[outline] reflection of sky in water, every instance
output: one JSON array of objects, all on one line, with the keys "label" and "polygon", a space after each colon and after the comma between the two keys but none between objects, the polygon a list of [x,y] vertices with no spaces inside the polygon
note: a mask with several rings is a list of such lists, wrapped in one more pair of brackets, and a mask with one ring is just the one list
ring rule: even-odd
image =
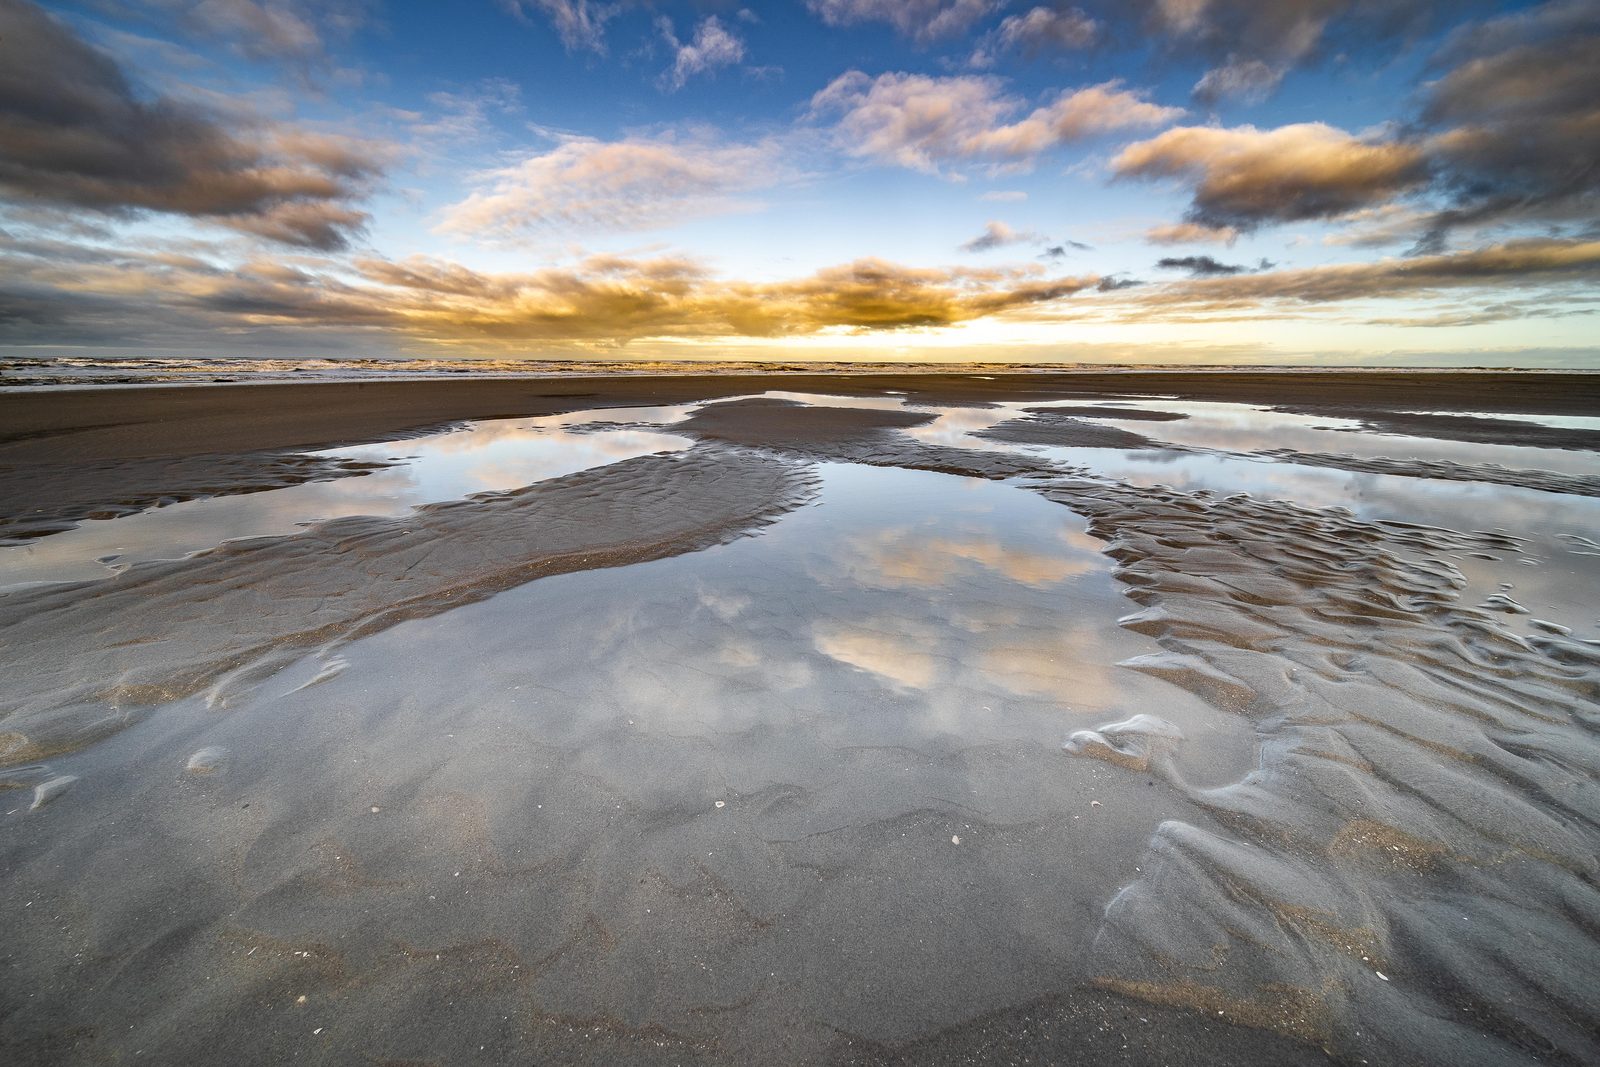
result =
[{"label": "reflection of sky in water", "polygon": [[[361,476],[306,483],[265,492],[190,501],[116,519],[92,521],[25,545],[0,549],[0,589],[33,582],[95,579],[113,572],[97,560],[109,558],[112,569],[147,560],[178,558],[237,538],[286,534],[315,521],[354,515],[398,516],[421,504],[457,499],[476,493],[509,489],[644,454],[685,449],[691,442],[678,436],[629,430],[571,433],[539,420],[493,420],[417,439],[329,450],[314,454],[369,462],[401,460],[398,465]],[[602,414],[603,421],[638,421],[641,413],[658,412],[670,420],[674,413],[660,409],[622,409]]]},{"label": "reflection of sky in water", "polygon": [[[1600,458],[1594,453],[1512,445],[1459,442],[1390,434],[1379,434],[1361,430],[1358,420],[1267,411],[1241,405],[1192,402],[1162,402],[1125,405],[1189,415],[1187,419],[1169,422],[1115,420],[1108,408],[1108,423],[1157,440],[1198,447],[1245,452],[1278,449],[1400,459],[1450,460],[1459,463],[1494,463],[1507,467],[1592,475],[1600,468]],[[1083,406],[1069,401],[1028,406]],[[1525,420],[1543,423],[1545,415]]]},{"label": "reflection of sky in water", "polygon": [[[494,703],[512,685],[536,693],[539,720],[529,727],[566,746],[622,718],[643,733],[682,737],[799,730],[822,748],[883,747],[949,754],[979,745],[1026,744],[1051,754],[1069,732],[1146,711],[1175,720],[1192,738],[1196,775],[1234,774],[1250,764],[1254,748],[1246,729],[1183,690],[1115,664],[1157,650],[1155,641],[1116,625],[1133,607],[1112,574],[1113,564],[1073,511],[1025,490],[997,482],[888,468],[823,463],[820,505],[790,514],[756,538],[635,568],[558,578],[514,589],[440,620],[406,624],[389,636],[346,648],[350,678],[401,669],[374,659],[412,634],[449,629],[477,663],[502,665],[460,684],[480,688],[483,703]],[[831,776],[828,766],[785,766],[786,747],[765,745],[757,772],[810,789]],[[527,648],[526,620],[531,617],[556,647]],[[602,767],[606,780],[626,779],[623,768]],[[480,697],[461,691],[451,703],[475,705]],[[522,648],[515,655],[495,651],[508,641]],[[878,801],[892,806],[908,802],[897,794]]]},{"label": "reflection of sky in water", "polygon": [[[1515,421],[1565,429],[1600,430],[1600,416],[1583,416],[1544,414],[1526,414],[1495,412],[1475,412],[1453,411],[1448,414],[1466,417]],[[1408,409],[1405,414],[1435,414],[1431,411]]]},{"label": "reflection of sky in water", "polygon": [[[1473,580],[1468,596],[1510,585],[1510,594],[1537,616],[1585,630],[1597,614],[1578,592],[1593,588],[1598,557],[1574,551],[1568,535],[1587,536],[1600,527],[1600,501],[1482,484],[1349,472],[1223,455],[1012,445],[970,435],[1036,407],[1132,407],[1185,413],[1182,421],[1104,420],[1152,438],[1240,453],[1277,448],[1399,458],[1444,459],[1593,474],[1595,455],[1549,449],[1451,442],[1357,432],[1353,420],[1265,411],[1244,405],[1149,399],[1022,401],[980,406],[912,405],[900,396],[830,396],[775,390],[758,396],[831,407],[921,411],[935,416],[927,425],[897,431],[928,445],[1027,452],[1129,484],[1287,500],[1308,506],[1345,506],[1362,518],[1412,521],[1462,530],[1505,529],[1530,540],[1519,558],[1452,560]],[[507,489],[642,454],[689,447],[683,437],[606,426],[671,427],[700,404],[581,411],[539,418],[486,421],[420,439],[329,450],[320,455],[368,461],[402,460],[401,465],[372,475],[296,486],[270,492],[189,502],[121,519],[93,521],[22,547],[0,550],[0,588],[38,581],[95,578],[109,572],[97,559],[111,557],[114,568],[143,559],[176,558],[235,538],[287,533],[308,522],[344,515],[398,515],[418,504]],[[912,535],[908,528],[883,526],[861,535],[858,555],[841,560],[865,586],[892,586],[896,574],[915,575],[927,587],[935,574],[989,571],[1026,584],[1027,573],[1042,581],[1063,565],[1060,558],[1015,538],[981,544],[943,523],[915,533],[917,552],[891,541]],[[930,675],[935,663],[866,628],[821,630],[818,640],[860,668],[891,664],[903,682]],[[1576,426],[1599,420],[1528,415],[1527,421]],[[1025,642],[988,654],[1016,658]],[[831,476],[843,485],[854,476],[842,467]],[[708,402],[727,403],[752,397],[729,397]]]},{"label": "reflection of sky in water", "polygon": [[[1509,582],[1512,596],[1533,615],[1590,633],[1600,618],[1592,593],[1600,584],[1600,557],[1575,551],[1570,536],[1588,537],[1600,527],[1600,499],[1542,492],[1481,483],[1444,481],[1310,467],[1236,457],[1163,452],[1021,446],[1017,449],[1086,469],[1093,476],[1144,487],[1165,486],[1185,492],[1206,490],[1222,496],[1242,492],[1259,499],[1288,501],[1308,507],[1347,507],[1362,519],[1418,523],[1460,531],[1504,531],[1527,540],[1522,553],[1503,553],[1494,561],[1463,555],[1449,560],[1473,581],[1462,597],[1470,605]],[[1506,619],[1513,629],[1524,629],[1524,619]]]}]

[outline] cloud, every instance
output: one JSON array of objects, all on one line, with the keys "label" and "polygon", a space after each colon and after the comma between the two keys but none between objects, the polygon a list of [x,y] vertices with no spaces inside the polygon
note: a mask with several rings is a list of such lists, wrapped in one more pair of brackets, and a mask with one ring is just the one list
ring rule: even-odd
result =
[{"label": "cloud", "polygon": [[1422,183],[1428,175],[1425,154],[1415,145],[1393,141],[1365,140],[1319,122],[1259,130],[1254,127],[1179,127],[1125,148],[1111,163],[1119,178],[1177,178],[1191,184],[1193,195],[1188,221],[1213,229],[1249,230],[1263,223],[1334,218],[1383,202]]},{"label": "cloud", "polygon": [[1051,50],[1072,50],[1085,48],[1094,44],[1100,25],[1078,8],[1051,8],[1036,6],[1023,14],[1009,16],[1003,20],[995,32],[996,40],[1001,44],[1030,56]]},{"label": "cloud", "polygon": [[255,118],[238,108],[226,117],[192,102],[139,95],[120,66],[32,4],[9,0],[0,4],[0,38],[5,42],[7,58],[0,71],[0,190],[19,200],[119,214],[161,212],[203,219],[291,244],[324,249],[342,248],[365,224],[367,216],[352,205],[364,197],[394,152],[375,142],[313,132]]},{"label": "cloud", "polygon": [[679,339],[774,338],[945,327],[993,316],[1020,314],[1094,287],[1099,278],[1054,276],[1035,265],[987,268],[913,267],[871,258],[833,266],[796,278],[761,283],[720,278],[686,256],[590,256],[574,263],[528,272],[490,273],[432,257],[333,259],[306,257],[290,263],[257,261],[224,268],[214,250],[202,256],[78,244],[72,257],[0,234],[0,342],[55,343],[98,335],[99,343],[126,346],[158,340],[204,347],[225,331],[236,338],[249,331],[278,338],[354,331],[399,342],[480,350],[525,349],[528,344],[611,348],[644,338]]},{"label": "cloud", "polygon": [[992,190],[982,194],[978,199],[988,202],[1022,202],[1028,200],[1028,193],[1020,190]]},{"label": "cloud", "polygon": [[1211,106],[1225,99],[1233,99],[1246,103],[1260,103],[1273,94],[1287,73],[1287,67],[1267,63],[1261,60],[1231,57],[1226,64],[1208,70],[1194,86],[1193,97],[1203,103]]},{"label": "cloud", "polygon": [[1116,81],[1060,93],[1053,101],[1014,121],[1006,121],[1023,110],[1023,101],[1004,94],[1000,80],[986,76],[935,77],[893,72],[873,78],[859,71],[849,71],[812,97],[813,114],[839,113],[835,139],[847,154],[935,174],[954,162],[987,161],[998,166],[1024,167],[1042,154],[1065,143],[1116,130],[1159,125],[1181,116],[1183,110],[1151,104],[1142,93],[1121,89]]},{"label": "cloud", "polygon": [[1051,259],[1059,259],[1068,256],[1068,248],[1080,251],[1093,251],[1092,246],[1075,240],[1065,239],[1059,244],[1047,246],[1041,254],[1040,258]]},{"label": "cloud", "polygon": [[1344,243],[1373,245],[1411,238],[1419,255],[1443,252],[1449,233],[1462,227],[1536,223],[1590,223],[1600,211],[1600,79],[1600,3],[1582,0],[1554,3],[1463,27],[1452,35],[1431,61],[1438,76],[1424,86],[1413,123],[1379,137],[1357,137],[1324,124],[1301,124],[1269,130],[1184,127],[1127,147],[1112,165],[1124,177],[1177,177],[1194,188],[1187,225],[1244,232],[1264,223],[1314,219],[1345,219],[1363,227]]},{"label": "cloud", "polygon": [[1600,3],[1554,3],[1468,27],[1453,35],[1433,62],[1444,72],[1424,92],[1419,133],[1439,176],[1439,187],[1450,203],[1433,221],[1424,247],[1437,246],[1449,229],[1465,224],[1519,220],[1590,221],[1600,210],[1600,67]]},{"label": "cloud", "polygon": [[1007,16],[992,33],[985,36],[969,61],[970,65],[981,68],[993,66],[997,51],[1017,52],[1030,59],[1056,52],[1083,50],[1095,43],[1101,31],[1101,24],[1078,8],[1035,6],[1023,14]]},{"label": "cloud", "polygon": [[[721,278],[684,256],[599,256],[531,272],[489,273],[430,257],[343,260],[310,256],[229,264],[220,249],[186,244],[132,248],[10,237],[0,230],[0,343],[211,349],[224,333],[237,345],[290,349],[391,345],[479,352],[614,348],[641,339],[684,342],[867,333],[952,326],[981,319],[1179,322],[1277,318],[1332,304],[1457,295],[1477,307],[1562,313],[1562,294],[1588,295],[1600,281],[1600,241],[1516,240],[1471,252],[1299,269],[1198,277],[1153,285],[1118,276],[1057,276],[1035,265],[990,268],[912,267],[869,258],[790,279],[755,283]],[[1465,322],[1455,314],[1404,320],[1413,325]],[[1067,304],[1068,297],[1088,293],[1091,302]]]},{"label": "cloud", "polygon": [[1230,226],[1210,226],[1192,222],[1183,222],[1172,224],[1160,225],[1147,230],[1144,236],[1147,242],[1159,245],[1196,244],[1215,243],[1231,246],[1239,236],[1239,230]]},{"label": "cloud", "polygon": [[368,3],[364,0],[203,0],[135,0],[193,36],[223,42],[235,54],[250,60],[285,65],[309,86],[330,70],[329,44],[348,38],[368,21]]},{"label": "cloud", "polygon": [[1203,255],[1181,257],[1164,257],[1156,263],[1156,268],[1186,270],[1193,276],[1213,276],[1236,275],[1245,272],[1249,269],[1241,265],[1227,264],[1220,262],[1212,257]]},{"label": "cloud", "polygon": [[887,23],[903,35],[925,45],[939,39],[958,35],[999,6],[999,0],[807,0],[807,6],[829,26],[847,26],[868,22]]},{"label": "cloud", "polygon": [[985,226],[984,232],[959,246],[960,251],[972,253],[983,252],[1015,244],[1036,242],[1040,240],[1039,235],[1028,231],[1018,232],[1002,221],[988,221]]},{"label": "cloud", "polygon": [[1370,48],[1376,40],[1392,40],[1424,22],[1435,6],[1424,0],[1386,0],[1381,4],[1362,0],[1200,0],[1142,0],[1129,8],[1134,13],[1143,12],[1146,25],[1160,32],[1179,50],[1196,52],[1219,62],[1195,87],[1196,98],[1210,104],[1228,95],[1257,101],[1271,94],[1287,71],[1329,49],[1329,40],[1342,38],[1352,50]]},{"label": "cloud", "polygon": [[1138,299],[1144,306],[1198,310],[1251,310],[1270,314],[1275,304],[1322,304],[1358,300],[1384,299],[1462,289],[1501,289],[1534,286],[1591,286],[1600,281],[1600,241],[1568,241],[1548,239],[1510,241],[1467,252],[1380,260],[1372,263],[1344,264],[1225,277],[1198,278],[1145,292]]},{"label": "cloud", "polygon": [[548,21],[569,51],[587,50],[601,55],[606,54],[605,25],[623,10],[625,3],[592,3],[588,0],[500,0],[501,6],[522,21],[531,21],[534,14]]},{"label": "cloud", "polygon": [[662,74],[662,85],[674,90],[682,88],[692,76],[741,62],[745,54],[745,46],[742,40],[725,29],[716,16],[708,16],[699,23],[691,41],[681,43],[674,34],[670,20],[664,16],[658,20],[658,25],[665,39],[674,52],[673,66]]},{"label": "cloud", "polygon": [[479,176],[483,187],[445,210],[440,232],[507,240],[567,229],[643,230],[672,225],[692,217],[737,209],[736,194],[778,179],[784,172],[775,143],[729,144],[705,138],[600,140],[569,136],[551,150]]}]

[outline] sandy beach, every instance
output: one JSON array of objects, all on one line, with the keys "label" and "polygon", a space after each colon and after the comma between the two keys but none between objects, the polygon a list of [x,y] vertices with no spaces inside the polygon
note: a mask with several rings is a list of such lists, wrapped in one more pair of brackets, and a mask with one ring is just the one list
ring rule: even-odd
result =
[{"label": "sandy beach", "polygon": [[16,1064],[369,1062],[812,1063],[1588,1063],[1600,1054],[1600,471],[1600,376],[1575,373],[1152,373],[731,375],[146,387],[0,392],[0,960],[0,1058]]}]

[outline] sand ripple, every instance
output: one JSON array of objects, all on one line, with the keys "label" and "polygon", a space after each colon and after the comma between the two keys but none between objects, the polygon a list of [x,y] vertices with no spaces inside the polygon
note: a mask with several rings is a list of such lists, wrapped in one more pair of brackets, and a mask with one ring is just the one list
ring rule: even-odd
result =
[{"label": "sand ripple", "polygon": [[[1225,834],[1170,820],[1155,834],[1142,876],[1112,901],[1096,944],[1106,986],[1125,994],[1214,1013],[1387,1063],[1593,1062],[1600,1056],[1596,932],[1600,927],[1600,648],[1551,631],[1522,637],[1499,626],[1499,612],[1465,606],[1458,597],[1466,581],[1444,555],[1481,550],[1514,555],[1517,544],[1506,536],[1355,519],[1347,512],[1235,497],[1060,485],[1041,491],[1091,517],[1135,600],[1150,607],[1124,623],[1156,637],[1170,654],[1159,663],[1137,663],[1254,722],[1261,746],[1260,768],[1235,785],[1189,793],[1226,828]],[[1121,747],[1089,734],[1074,747],[1083,755],[1118,756]]]},{"label": "sand ripple", "polygon": [[660,558],[717,544],[750,532],[806,501],[813,482],[803,468],[775,457],[704,448],[693,453],[641,457],[508,492],[422,508],[401,519],[351,518],[322,523],[301,535],[233,542],[189,560],[139,565],[109,580],[20,591],[0,597],[0,670],[7,678],[6,704],[0,714],[0,767],[71,751],[137,721],[148,709],[207,688],[213,706],[306,654],[417,617],[435,614],[539,577]]}]

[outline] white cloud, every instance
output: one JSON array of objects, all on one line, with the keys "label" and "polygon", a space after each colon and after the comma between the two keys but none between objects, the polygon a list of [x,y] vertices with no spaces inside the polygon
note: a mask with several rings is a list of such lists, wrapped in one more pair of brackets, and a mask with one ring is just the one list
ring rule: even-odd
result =
[{"label": "white cloud", "polygon": [[813,97],[812,113],[840,113],[835,138],[846,154],[937,174],[945,164],[985,160],[997,166],[1025,167],[1043,153],[1068,142],[1119,129],[1163,124],[1183,114],[1182,109],[1152,104],[1139,92],[1121,89],[1117,81],[1060,93],[1054,100],[1015,121],[1006,121],[1023,109],[1023,100],[1004,94],[1000,80],[989,76],[932,77],[918,74],[888,73],[874,79],[859,71],[846,72]]},{"label": "white cloud", "polygon": [[674,52],[673,66],[663,74],[661,79],[663,86],[673,90],[682,88],[690,77],[742,62],[745,54],[744,42],[725,28],[716,16],[708,16],[697,26],[692,41],[681,42],[675,37],[670,19],[662,16],[657,23],[665,39]]},{"label": "white cloud", "polygon": [[439,231],[504,240],[573,228],[617,230],[642,230],[668,226],[692,217],[739,209],[736,194],[777,180],[783,172],[778,146],[773,143],[730,144],[703,137],[678,140],[633,138],[610,142],[571,136],[550,150],[481,176],[484,186],[446,210]]},{"label": "white cloud", "polygon": [[551,24],[568,50],[588,50],[600,54],[605,54],[605,24],[619,13],[620,5],[615,3],[592,3],[588,0],[500,0],[503,7],[522,20],[530,20],[530,12],[540,15]]}]

